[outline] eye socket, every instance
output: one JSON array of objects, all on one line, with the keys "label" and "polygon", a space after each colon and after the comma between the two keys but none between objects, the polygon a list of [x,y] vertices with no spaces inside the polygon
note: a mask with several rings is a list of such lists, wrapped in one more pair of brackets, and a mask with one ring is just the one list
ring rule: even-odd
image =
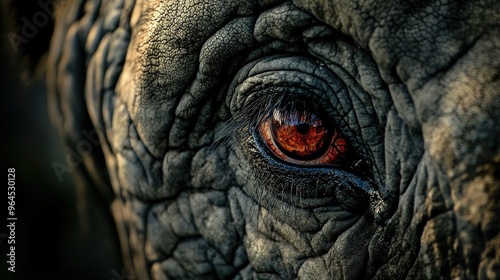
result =
[{"label": "eye socket", "polygon": [[286,162],[303,165],[351,165],[353,156],[347,140],[341,133],[317,107],[304,100],[289,100],[286,102],[281,102],[263,117],[259,123],[258,130],[261,138],[267,147],[276,156]]}]

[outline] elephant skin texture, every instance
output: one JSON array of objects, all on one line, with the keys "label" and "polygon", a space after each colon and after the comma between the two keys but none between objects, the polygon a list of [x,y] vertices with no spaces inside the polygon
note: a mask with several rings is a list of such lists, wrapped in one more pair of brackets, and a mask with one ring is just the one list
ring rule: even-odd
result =
[{"label": "elephant skin texture", "polygon": [[499,1],[323,1],[319,0],[267,1],[154,1],[96,0],[58,2],[47,65],[47,78],[51,116],[67,145],[77,151],[90,134],[96,143],[92,152],[82,155],[84,161],[73,165],[78,184],[100,191],[115,221],[124,261],[129,274],[145,279],[500,279],[500,18]]}]

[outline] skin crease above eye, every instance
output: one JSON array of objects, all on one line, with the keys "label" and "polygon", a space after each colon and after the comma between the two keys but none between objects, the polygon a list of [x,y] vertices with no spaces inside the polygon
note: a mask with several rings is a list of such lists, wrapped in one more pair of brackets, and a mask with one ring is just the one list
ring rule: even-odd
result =
[{"label": "skin crease above eye", "polygon": [[[359,1],[345,0],[238,1],[75,0],[59,2],[46,66],[51,116],[66,145],[76,151],[88,131],[95,131],[99,144],[72,172],[80,188],[100,195],[105,208],[111,212],[117,235],[109,237],[119,243],[126,271],[138,279],[500,279],[500,270],[500,44],[500,2],[496,1]],[[333,134],[332,147],[345,146],[351,164],[323,164],[307,165],[278,155],[269,120],[260,122],[286,93],[320,107]]]}]

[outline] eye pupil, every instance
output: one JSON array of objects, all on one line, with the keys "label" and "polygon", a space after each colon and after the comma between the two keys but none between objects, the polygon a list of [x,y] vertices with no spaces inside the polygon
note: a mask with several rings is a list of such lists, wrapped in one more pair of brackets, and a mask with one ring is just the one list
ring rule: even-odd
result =
[{"label": "eye pupil", "polygon": [[275,111],[272,116],[271,129],[276,145],[288,156],[296,159],[305,160],[315,159],[323,154],[327,149],[331,139],[331,136],[320,118],[313,113],[301,112],[289,109],[286,111]]},{"label": "eye pupil", "polygon": [[298,133],[305,135],[309,132],[309,125],[304,123],[298,124],[296,128]]}]

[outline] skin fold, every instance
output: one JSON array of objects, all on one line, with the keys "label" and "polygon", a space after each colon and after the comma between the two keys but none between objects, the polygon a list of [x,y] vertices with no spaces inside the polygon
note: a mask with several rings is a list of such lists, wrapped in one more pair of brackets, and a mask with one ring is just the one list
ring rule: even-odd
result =
[{"label": "skin fold", "polygon": [[[66,144],[78,151],[78,146],[90,133],[98,143],[74,168],[77,184],[98,191],[114,216],[126,269],[140,279],[500,279],[500,4],[496,1],[334,1],[306,0],[284,1],[159,1],[91,0],[58,2],[47,67],[51,116]],[[345,137],[362,163],[361,167],[293,164],[273,156],[261,141],[256,125],[283,95],[316,104]]]}]

